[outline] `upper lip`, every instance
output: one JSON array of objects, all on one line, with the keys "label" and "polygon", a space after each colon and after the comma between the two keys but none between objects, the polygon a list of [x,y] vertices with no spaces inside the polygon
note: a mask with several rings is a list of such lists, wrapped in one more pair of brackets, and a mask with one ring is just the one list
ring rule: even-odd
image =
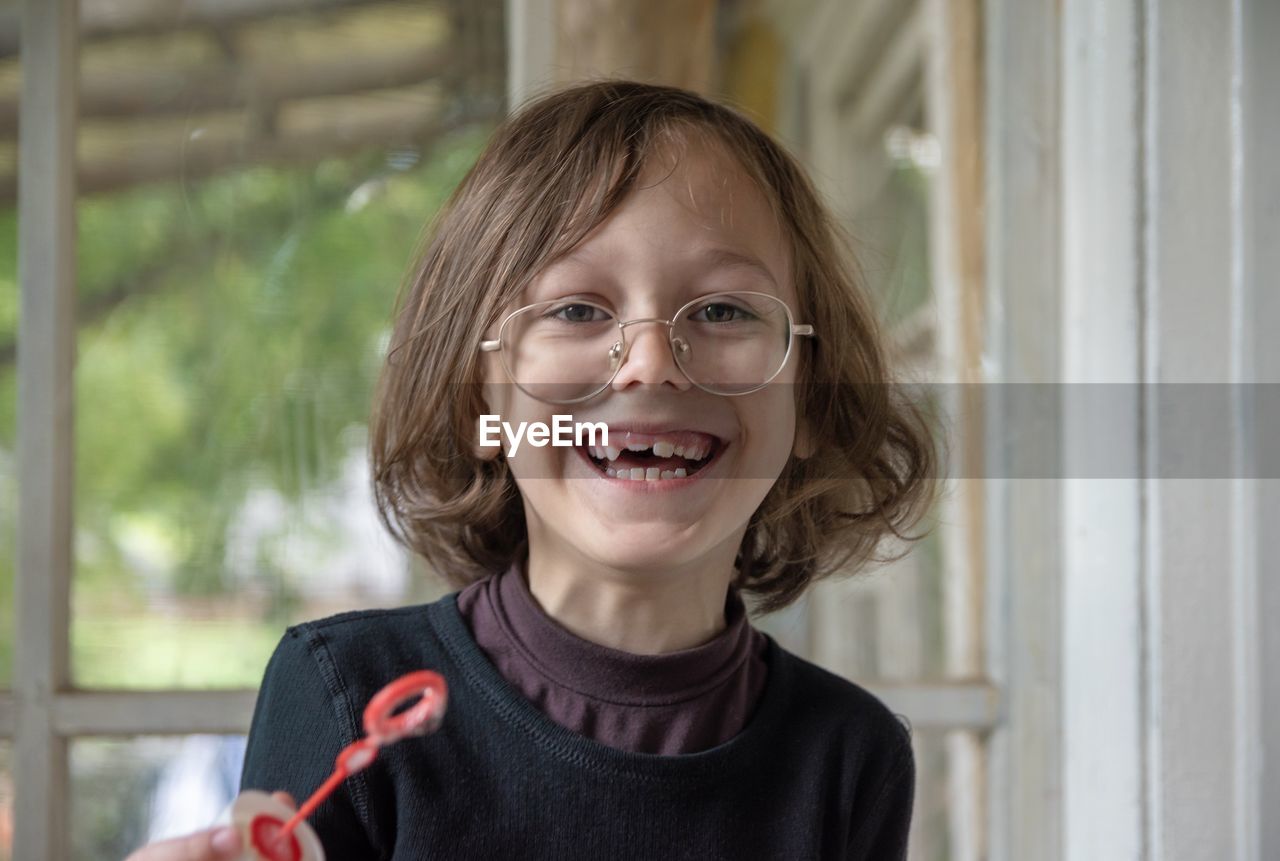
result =
[{"label": "upper lip", "polygon": [[723,441],[728,438],[725,433],[708,427],[679,420],[611,421],[604,418],[584,419],[575,415],[575,421],[603,422],[609,429],[610,434],[632,433],[655,436],[685,432],[691,432],[709,435]]}]

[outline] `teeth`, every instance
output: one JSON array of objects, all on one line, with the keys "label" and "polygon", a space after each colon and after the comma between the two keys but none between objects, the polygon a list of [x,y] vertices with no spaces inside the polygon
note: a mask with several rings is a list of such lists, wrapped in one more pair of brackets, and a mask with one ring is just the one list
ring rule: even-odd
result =
[{"label": "teeth", "polygon": [[633,443],[628,441],[627,450],[640,452],[648,450],[650,447],[649,445],[637,442]]},{"label": "teeth", "polygon": [[688,477],[688,471],[683,467],[672,470],[662,470],[657,467],[642,468],[638,467],[614,469],[613,467],[607,467],[604,471],[608,477],[624,480],[646,481],[667,480],[684,478]]},{"label": "teeth", "polygon": [[653,443],[652,450],[654,455],[663,458],[670,457],[675,453],[676,449],[674,445],[668,442],[662,441]]},{"label": "teeth", "polygon": [[613,446],[607,446],[604,450],[609,461],[616,461],[620,456],[621,450]]},{"label": "teeth", "polygon": [[677,446],[673,448],[673,455],[684,457],[685,448],[682,446]]}]

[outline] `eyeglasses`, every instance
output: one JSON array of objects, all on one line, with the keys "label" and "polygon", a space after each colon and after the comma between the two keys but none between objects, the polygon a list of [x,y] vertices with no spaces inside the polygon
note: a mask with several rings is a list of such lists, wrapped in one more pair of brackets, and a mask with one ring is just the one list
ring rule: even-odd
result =
[{"label": "eyeglasses", "polygon": [[569,298],[540,302],[517,309],[503,319],[496,339],[480,341],[479,350],[498,353],[512,382],[529,396],[548,403],[565,404],[583,402],[603,392],[612,382],[628,356],[627,328],[643,323],[665,325],[675,364],[692,384],[712,394],[736,396],[758,391],[772,381],[785,366],[796,336],[814,336],[813,326],[796,324],[788,304],[775,296],[760,292],[742,291],[704,295],[682,306],[670,320],[646,317],[621,322],[609,307],[583,299]]}]

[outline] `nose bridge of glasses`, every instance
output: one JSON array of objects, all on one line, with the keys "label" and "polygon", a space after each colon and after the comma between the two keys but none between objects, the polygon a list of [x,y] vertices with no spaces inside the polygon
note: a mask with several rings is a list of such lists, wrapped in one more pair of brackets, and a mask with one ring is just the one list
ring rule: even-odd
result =
[{"label": "nose bridge of glasses", "polygon": [[680,350],[675,338],[673,321],[655,317],[647,317],[618,322],[618,326],[622,336],[622,352],[613,356],[616,371],[630,357],[631,353],[639,339],[638,333],[628,336],[627,329],[638,324],[647,323],[659,324],[662,328],[661,332],[655,332],[655,336],[660,337],[666,346],[658,348],[664,350],[670,358],[677,359],[676,351]]}]

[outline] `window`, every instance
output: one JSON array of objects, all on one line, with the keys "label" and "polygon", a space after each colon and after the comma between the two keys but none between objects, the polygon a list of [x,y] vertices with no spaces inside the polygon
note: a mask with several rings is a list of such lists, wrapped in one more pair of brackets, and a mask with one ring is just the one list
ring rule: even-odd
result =
[{"label": "window", "polygon": [[[291,3],[206,4],[177,16],[151,4],[117,10],[91,0],[26,4],[22,80],[17,76],[17,20],[0,15],[0,171],[0,342],[0,546],[11,547],[20,523],[24,553],[0,558],[0,689],[0,750],[0,857],[30,857],[117,858],[142,842],[209,823],[234,796],[255,687],[285,624],[342,609],[430,600],[440,587],[420,576],[378,523],[368,490],[364,426],[397,291],[422,227],[463,175],[505,105],[501,4]],[[22,88],[22,150],[49,154],[22,160],[23,202],[14,201],[14,122],[2,122]],[[24,710],[19,749],[50,755],[9,761],[17,709]],[[14,362],[21,291],[21,378]],[[26,445],[21,476],[15,467],[18,440]],[[55,408],[64,390],[74,409]]]},{"label": "window", "polygon": [[[762,116],[776,116],[776,132],[806,164],[852,238],[858,265],[895,345],[895,363],[916,394],[947,400],[934,405],[952,422],[951,456],[970,456],[979,437],[956,398],[978,362],[980,345],[970,312],[981,303],[981,172],[960,165],[980,165],[980,4],[830,0],[794,8],[780,3],[738,15],[731,30],[724,73],[729,91]],[[929,536],[900,561],[853,578],[820,582],[787,618],[773,621],[790,644],[816,662],[869,688],[912,722],[917,764],[916,802],[910,845],[913,859],[978,858],[985,855],[987,737],[998,718],[999,689],[984,673],[983,480],[977,477],[948,479]],[[776,58],[772,87],[759,87],[761,56]],[[982,476],[972,463],[950,474]]]}]

